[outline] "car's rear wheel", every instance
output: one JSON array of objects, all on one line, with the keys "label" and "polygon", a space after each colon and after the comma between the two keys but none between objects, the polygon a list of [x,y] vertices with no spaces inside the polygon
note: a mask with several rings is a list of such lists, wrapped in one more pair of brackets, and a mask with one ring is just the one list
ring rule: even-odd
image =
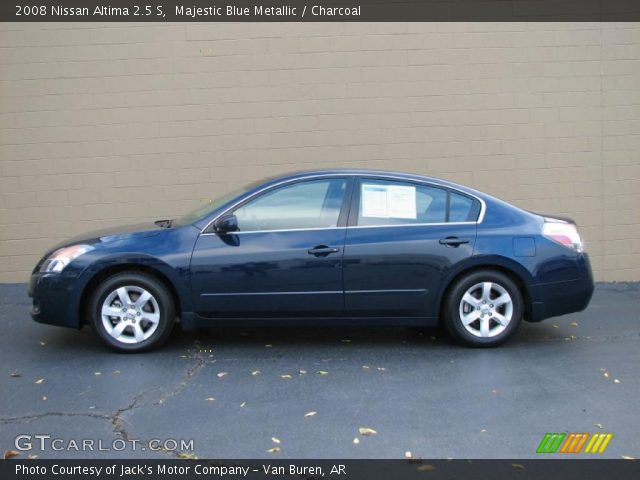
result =
[{"label": "car's rear wheel", "polygon": [[122,272],[109,277],[100,283],[94,291],[90,301],[89,309],[91,323],[102,341],[111,348],[123,352],[141,352],[160,346],[170,335],[175,319],[175,307],[171,295],[160,281],[149,275],[137,272]]},{"label": "car's rear wheel", "polygon": [[452,336],[459,342],[469,346],[478,347],[491,347],[501,344],[511,337],[521,323],[523,315],[523,302],[522,295],[518,287],[511,278],[500,272],[490,270],[474,271],[463,277],[456,282],[448,293],[445,306],[445,325]]}]

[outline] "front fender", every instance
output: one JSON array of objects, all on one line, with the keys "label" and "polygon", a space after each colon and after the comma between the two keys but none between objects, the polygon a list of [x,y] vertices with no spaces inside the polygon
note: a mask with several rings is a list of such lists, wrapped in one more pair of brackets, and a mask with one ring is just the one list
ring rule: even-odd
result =
[{"label": "front fender", "polygon": [[78,276],[70,293],[67,318],[76,319],[77,327],[82,326],[82,320],[81,309],[88,293],[88,288],[92,288],[96,283],[97,279],[101,278],[108,272],[114,272],[139,269],[156,275],[168,284],[171,290],[175,293],[178,300],[177,311],[179,315],[188,314],[194,310],[190,293],[188,270],[188,258],[186,268],[177,268],[154,256],[147,254],[135,252],[120,252],[102,256],[96,259],[94,254],[90,261]]}]

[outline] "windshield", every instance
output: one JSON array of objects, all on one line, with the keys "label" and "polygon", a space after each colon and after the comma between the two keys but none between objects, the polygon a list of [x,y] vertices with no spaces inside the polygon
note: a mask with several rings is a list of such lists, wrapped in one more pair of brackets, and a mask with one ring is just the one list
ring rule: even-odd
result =
[{"label": "windshield", "polygon": [[220,197],[215,199],[209,200],[194,210],[179,218],[172,222],[175,225],[184,225],[191,224],[200,219],[209,215],[224,204],[241,195],[261,184],[265,182],[262,180],[257,182],[253,182]]}]

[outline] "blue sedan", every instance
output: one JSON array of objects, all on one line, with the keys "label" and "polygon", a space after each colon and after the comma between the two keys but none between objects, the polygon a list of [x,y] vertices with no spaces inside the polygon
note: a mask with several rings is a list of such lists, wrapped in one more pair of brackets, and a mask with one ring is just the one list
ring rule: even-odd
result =
[{"label": "blue sedan", "polygon": [[574,221],[566,218],[530,213],[478,191],[445,181],[412,174],[361,170],[334,170],[298,173],[253,184],[218,199],[181,218],[151,222],[90,233],[55,246],[35,266],[28,289],[33,301],[31,316],[38,322],[76,328],[90,324],[104,343],[117,351],[136,352],[159,346],[168,338],[176,321],[185,329],[217,325],[277,324],[434,326],[442,322],[453,337],[462,344],[479,347],[497,346],[512,336],[523,319],[532,322],[585,309],[594,290],[590,263]]}]

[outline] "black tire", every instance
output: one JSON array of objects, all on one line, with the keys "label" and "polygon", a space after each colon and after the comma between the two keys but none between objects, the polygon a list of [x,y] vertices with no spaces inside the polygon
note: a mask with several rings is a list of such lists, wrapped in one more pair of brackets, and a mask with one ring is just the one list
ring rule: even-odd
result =
[{"label": "black tire", "polygon": [[[449,290],[445,298],[444,315],[444,323],[448,331],[455,340],[464,345],[472,347],[492,347],[502,344],[512,336],[519,326],[522,320],[524,311],[522,295],[518,287],[512,279],[503,273],[491,270],[479,270],[468,274],[459,279]],[[461,307],[462,298],[467,291],[477,285],[489,282],[500,287],[505,290],[511,298],[511,319],[503,330],[493,336],[484,337],[480,336],[480,318],[468,326],[473,330],[478,330],[478,336],[466,329],[461,316]],[[490,314],[486,314],[492,328],[500,329],[500,325]],[[492,306],[492,313],[504,313],[506,306]],[[478,300],[478,316],[485,307],[480,296]],[[466,308],[474,312],[470,305],[466,305]],[[495,295],[495,290],[491,290],[491,294]]]},{"label": "black tire", "polygon": [[[152,276],[144,273],[133,271],[128,271],[116,274],[103,280],[94,290],[91,296],[88,307],[89,321],[101,340],[110,348],[117,351],[130,353],[148,351],[158,347],[164,343],[171,334],[176,318],[176,312],[173,298],[163,283]],[[121,287],[132,287],[130,299],[135,300],[133,289],[142,289],[146,291],[152,296],[151,300],[138,310],[143,313],[141,317],[134,316],[130,321],[134,323],[138,322],[141,329],[147,328],[147,333],[154,322],[149,322],[143,318],[147,312],[155,317],[159,316],[155,330],[149,334],[149,337],[135,343],[128,343],[119,340],[110,334],[103,321],[102,314],[103,305],[110,295]],[[127,340],[127,336],[134,336],[134,325],[130,325],[124,332],[125,336],[119,337]],[[109,317],[113,319],[111,324],[116,325],[120,322],[114,317]],[[119,297],[114,300],[118,306]]]}]

